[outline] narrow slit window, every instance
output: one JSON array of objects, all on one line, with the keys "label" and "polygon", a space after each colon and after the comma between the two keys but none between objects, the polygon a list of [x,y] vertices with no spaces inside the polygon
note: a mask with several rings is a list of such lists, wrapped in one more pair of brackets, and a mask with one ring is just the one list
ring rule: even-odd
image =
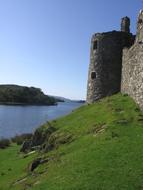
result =
[{"label": "narrow slit window", "polygon": [[138,21],[139,24],[142,24],[143,22],[142,18],[141,20],[140,18]]},{"label": "narrow slit window", "polygon": [[91,79],[96,79],[96,72],[91,72]]},{"label": "narrow slit window", "polygon": [[98,46],[97,41],[94,41],[93,46],[93,50],[96,50]]}]

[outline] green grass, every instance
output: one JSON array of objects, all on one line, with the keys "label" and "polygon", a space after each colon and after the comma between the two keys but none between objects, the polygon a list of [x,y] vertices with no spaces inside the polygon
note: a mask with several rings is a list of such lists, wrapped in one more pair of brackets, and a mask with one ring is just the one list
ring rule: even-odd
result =
[{"label": "green grass", "polygon": [[[34,190],[143,190],[143,115],[139,110],[137,106],[130,97],[119,94],[104,99],[95,104],[83,106],[67,116],[52,122],[53,126],[58,129],[55,134],[72,134],[72,141],[68,143],[61,145],[56,149],[48,153],[36,153],[24,158],[24,155],[19,154],[19,146],[13,145],[11,147],[4,150],[0,150],[0,190],[25,190],[29,189]],[[49,157],[52,158],[49,162],[41,165],[32,173],[28,173],[28,166],[31,162],[37,156]],[[20,179],[24,179],[16,183],[15,182]]]}]

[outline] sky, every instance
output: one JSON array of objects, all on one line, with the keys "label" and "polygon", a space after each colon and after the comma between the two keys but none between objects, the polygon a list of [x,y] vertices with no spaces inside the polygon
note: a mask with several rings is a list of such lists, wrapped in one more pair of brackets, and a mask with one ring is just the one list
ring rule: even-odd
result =
[{"label": "sky", "polygon": [[87,80],[89,61],[91,36],[95,33],[116,30],[120,30],[120,19],[125,16],[129,16],[131,19],[131,30],[134,34],[136,31],[136,21],[139,10],[143,8],[143,0],[0,0],[0,84],[16,84],[26,86],[34,86],[42,89],[46,94],[60,96],[73,99],[86,99],[86,94]]}]

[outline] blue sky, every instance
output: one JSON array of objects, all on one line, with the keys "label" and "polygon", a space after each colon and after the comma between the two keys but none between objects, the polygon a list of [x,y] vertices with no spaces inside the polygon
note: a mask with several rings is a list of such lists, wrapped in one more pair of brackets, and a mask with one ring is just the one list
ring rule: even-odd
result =
[{"label": "blue sky", "polygon": [[128,15],[131,19],[132,31],[134,34],[136,30],[136,19],[139,11],[143,6],[143,0],[0,0],[0,84],[15,84],[38,87],[48,94],[62,96],[74,99],[82,99],[86,97],[86,91],[90,49],[90,41],[92,33],[114,30],[120,30],[120,18]]}]

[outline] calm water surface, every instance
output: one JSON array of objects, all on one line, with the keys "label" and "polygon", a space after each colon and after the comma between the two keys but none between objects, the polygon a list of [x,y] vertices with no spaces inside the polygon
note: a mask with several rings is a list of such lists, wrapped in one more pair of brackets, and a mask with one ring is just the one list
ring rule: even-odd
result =
[{"label": "calm water surface", "polygon": [[81,103],[69,102],[63,102],[65,103],[60,103],[56,106],[6,106],[0,105],[0,138],[7,138],[12,137],[17,134],[27,133],[31,133],[32,132],[38,127],[42,124],[49,120],[55,119],[61,116],[63,116],[69,113],[73,110],[81,106],[82,105]]}]

